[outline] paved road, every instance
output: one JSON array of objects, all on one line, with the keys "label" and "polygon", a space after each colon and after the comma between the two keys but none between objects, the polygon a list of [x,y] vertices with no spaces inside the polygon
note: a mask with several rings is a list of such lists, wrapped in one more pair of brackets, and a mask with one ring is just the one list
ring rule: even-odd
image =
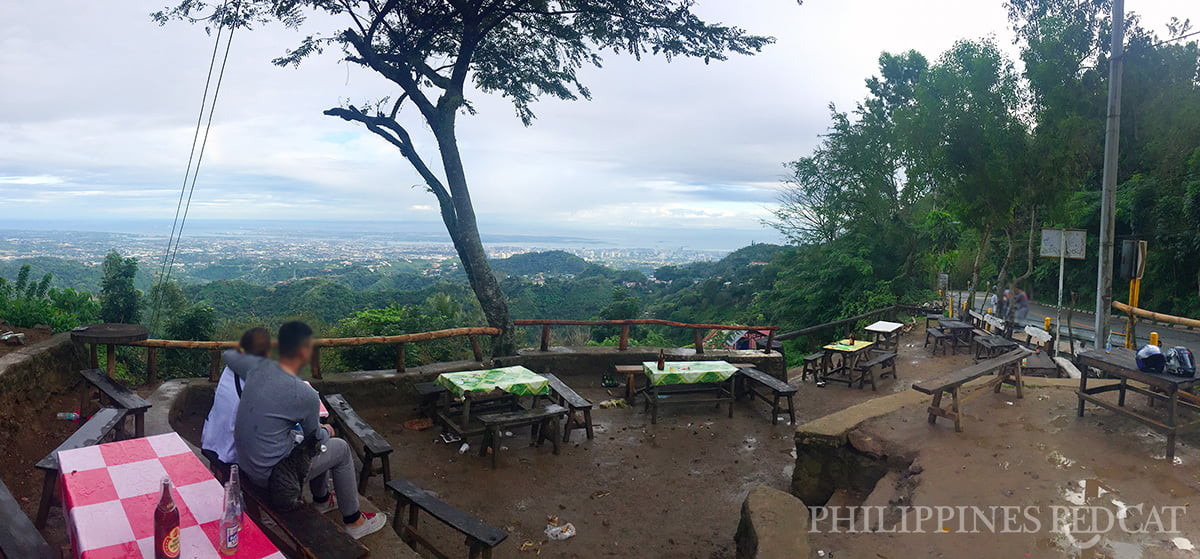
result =
[{"label": "paved road", "polygon": [[[1161,325],[1139,321],[1137,327],[1138,346],[1147,343],[1150,332],[1159,332],[1161,346],[1187,346],[1195,352],[1200,352],[1200,331]],[[1076,310],[1073,316],[1071,323],[1076,339],[1094,340],[1094,312]],[[1058,318],[1059,312],[1056,308],[1031,301],[1030,308],[1026,323],[1041,326],[1047,316],[1054,320]],[[1114,315],[1112,322],[1112,343],[1116,346],[1123,346],[1127,317]],[[977,294],[974,307],[977,311],[984,300],[983,294]],[[965,292],[955,292],[956,300],[966,296]],[[1066,319],[1066,310],[1062,310],[1062,319]],[[1065,323],[1063,329],[1064,340],[1067,330]]]}]

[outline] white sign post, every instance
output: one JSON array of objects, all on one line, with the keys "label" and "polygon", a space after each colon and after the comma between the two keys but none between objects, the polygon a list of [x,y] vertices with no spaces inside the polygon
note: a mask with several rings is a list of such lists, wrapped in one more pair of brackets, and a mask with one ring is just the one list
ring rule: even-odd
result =
[{"label": "white sign post", "polygon": [[1086,259],[1086,230],[1068,229],[1042,228],[1042,233],[1040,253],[1041,257],[1055,257],[1059,259],[1060,267],[1059,272],[1056,322],[1057,326],[1055,349],[1055,354],[1058,354],[1058,341],[1061,337],[1061,309],[1063,302],[1065,259]]}]

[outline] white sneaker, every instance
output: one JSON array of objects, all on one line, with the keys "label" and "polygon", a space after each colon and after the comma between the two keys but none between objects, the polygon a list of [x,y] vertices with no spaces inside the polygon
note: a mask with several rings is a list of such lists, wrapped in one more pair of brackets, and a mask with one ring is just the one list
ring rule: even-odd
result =
[{"label": "white sneaker", "polygon": [[320,503],[314,502],[313,505],[316,511],[323,515],[337,509],[336,493],[330,491],[330,498],[324,503]]},{"label": "white sneaker", "polygon": [[373,513],[361,512],[363,519],[363,523],[357,526],[349,525],[345,526],[347,532],[356,539],[360,539],[381,529],[387,525],[387,515],[384,513]]}]

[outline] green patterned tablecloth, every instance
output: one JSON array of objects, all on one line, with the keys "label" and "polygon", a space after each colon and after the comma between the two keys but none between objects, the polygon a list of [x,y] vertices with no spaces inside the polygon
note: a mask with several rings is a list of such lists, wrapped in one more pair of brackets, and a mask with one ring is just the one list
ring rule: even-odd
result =
[{"label": "green patterned tablecloth", "polygon": [[664,370],[657,370],[657,361],[643,362],[644,371],[651,385],[657,386],[668,385],[722,382],[729,379],[737,372],[737,368],[723,361],[667,362]]},{"label": "green patterned tablecloth", "polygon": [[548,379],[521,366],[508,367],[486,370],[440,374],[435,382],[460,397],[467,392],[490,392],[497,389],[516,395],[545,395],[549,393]]}]

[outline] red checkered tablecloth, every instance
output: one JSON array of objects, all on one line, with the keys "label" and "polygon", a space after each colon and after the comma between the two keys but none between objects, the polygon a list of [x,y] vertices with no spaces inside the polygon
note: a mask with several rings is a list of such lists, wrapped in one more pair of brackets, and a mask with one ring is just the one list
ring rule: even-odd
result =
[{"label": "red checkered tablecloth", "polygon": [[[219,525],[223,510],[224,488],[175,432],[60,452],[58,456],[61,475],[62,498],[75,554],[80,559],[153,559],[154,512],[160,496],[162,477],[167,476],[172,480],[174,500],[180,512],[181,544],[180,559],[223,559],[217,548]],[[244,559],[286,559],[249,518],[244,517],[237,557]]]}]

